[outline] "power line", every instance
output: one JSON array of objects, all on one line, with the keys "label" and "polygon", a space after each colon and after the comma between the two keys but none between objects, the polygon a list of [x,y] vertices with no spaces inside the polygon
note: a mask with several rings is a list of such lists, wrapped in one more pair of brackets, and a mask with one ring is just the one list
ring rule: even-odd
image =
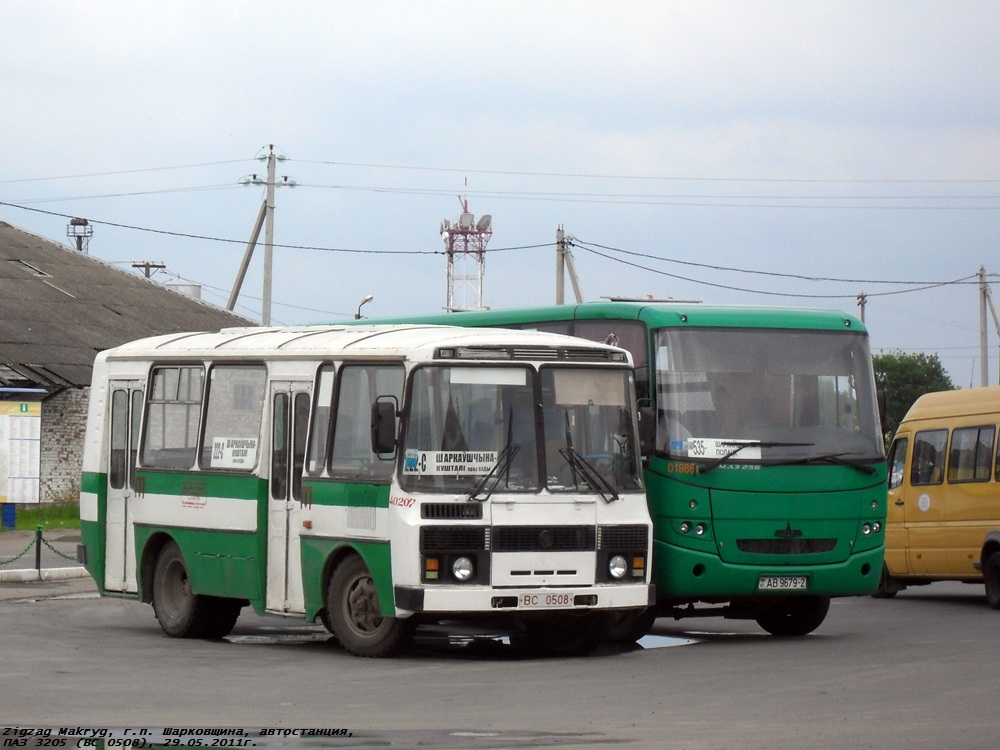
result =
[{"label": "power line", "polygon": [[[956,281],[927,281],[881,280],[827,277],[821,277],[779,272],[774,272],[701,263],[643,253],[581,240],[575,236],[569,239],[570,244],[586,250],[595,247],[629,256],[639,257],[682,265],[703,268],[711,270],[732,272],[819,282],[830,282],[860,284],[882,284],[930,286],[939,286],[945,284],[965,283],[970,279],[978,278],[975,274]],[[994,277],[998,274],[989,274]]]},{"label": "power line", "polygon": [[233,164],[247,161],[246,159],[209,162],[194,164],[157,167],[89,173],[70,175],[0,180],[0,184],[35,182],[99,177],[162,171],[176,170]]},{"label": "power line", "polygon": [[[748,288],[716,283],[682,276],[621,259],[596,250],[591,247],[581,246],[583,250],[618,263],[656,274],[692,283],[726,290],[780,297],[815,299],[834,299],[855,298],[856,294],[814,294],[782,292]],[[955,281],[947,281],[930,283],[925,286],[911,289],[869,294],[869,297],[891,295],[919,291],[962,282],[976,276],[972,275]]]},{"label": "power line", "polygon": [[175,188],[167,188],[152,190],[99,194],[80,196],[71,196],[42,198],[22,199],[12,202],[19,205],[47,203],[53,203],[84,200],[95,200],[109,198],[129,197],[161,194],[210,191],[239,188],[238,184],[217,184],[219,185],[198,186]]},{"label": "power line", "polygon": [[643,180],[654,181],[703,182],[764,183],[815,184],[1000,184],[1000,179],[922,179],[904,178],[900,179],[798,178],[753,178],[664,175],[621,175],[594,173],[550,172],[477,169],[356,162],[299,159],[298,161],[323,165],[372,168],[408,171],[422,171],[490,175],[597,179]]}]

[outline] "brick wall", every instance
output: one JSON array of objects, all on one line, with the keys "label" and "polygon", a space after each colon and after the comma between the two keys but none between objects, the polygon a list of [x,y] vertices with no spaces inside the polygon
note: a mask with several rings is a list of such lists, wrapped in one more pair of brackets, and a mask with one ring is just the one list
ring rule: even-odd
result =
[{"label": "brick wall", "polygon": [[89,392],[90,388],[71,388],[50,397],[42,402],[40,453],[40,475],[39,498],[42,503],[60,500],[78,500]]}]

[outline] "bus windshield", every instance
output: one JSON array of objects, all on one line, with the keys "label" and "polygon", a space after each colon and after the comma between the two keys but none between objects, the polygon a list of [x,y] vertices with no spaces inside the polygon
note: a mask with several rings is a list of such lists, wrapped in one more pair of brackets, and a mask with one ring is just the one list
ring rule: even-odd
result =
[{"label": "bus windshield", "polygon": [[622,369],[543,367],[540,372],[527,367],[424,366],[414,371],[409,412],[403,446],[402,488],[412,491],[468,492],[471,499],[484,500],[493,492],[539,492],[544,485],[549,491],[590,491],[611,500],[617,491],[641,489],[640,466],[636,451],[631,373]]},{"label": "bus windshield", "polygon": [[675,458],[771,463],[794,462],[860,462],[881,460],[884,455],[871,372],[871,359],[866,336],[849,332],[753,329],[660,329],[654,333],[658,417],[656,450]]}]

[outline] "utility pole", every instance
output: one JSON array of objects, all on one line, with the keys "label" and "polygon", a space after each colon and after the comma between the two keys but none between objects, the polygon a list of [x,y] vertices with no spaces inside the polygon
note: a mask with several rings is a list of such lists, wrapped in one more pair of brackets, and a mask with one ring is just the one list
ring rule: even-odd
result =
[{"label": "utility pole", "polygon": [[572,254],[569,248],[573,237],[566,236],[561,225],[556,230],[556,305],[565,305],[564,293],[565,275],[568,270],[577,304],[581,303],[583,299],[576,272]]},{"label": "utility pole", "polygon": [[271,320],[272,284],[274,225],[274,210],[275,206],[274,195],[275,166],[276,161],[272,143],[269,147],[269,153],[267,159],[267,174],[265,203],[266,207],[262,304],[262,325],[269,327]]},{"label": "utility pole", "polygon": [[989,385],[988,365],[987,342],[988,337],[986,312],[988,306],[991,313],[996,331],[1000,335],[1000,318],[994,305],[990,288],[986,282],[986,273],[984,267],[980,267],[978,272],[979,282],[980,310],[980,378],[982,387]]},{"label": "utility pole", "polygon": [[[261,181],[255,173],[239,181],[243,185],[265,185],[265,195],[227,304],[227,309],[233,311],[262,227],[265,229],[263,284],[261,318],[262,325],[267,326],[271,324],[271,312],[273,265],[274,219],[276,176],[276,161],[284,161],[286,157],[275,154],[273,144],[269,144],[267,157],[256,157],[267,162],[267,171],[265,180]],[[280,185],[294,187],[297,183],[284,175]]]},{"label": "utility pole", "polygon": [[867,294],[863,291],[857,295],[857,301],[860,313],[860,320],[863,324],[865,321],[865,308],[867,300]]}]

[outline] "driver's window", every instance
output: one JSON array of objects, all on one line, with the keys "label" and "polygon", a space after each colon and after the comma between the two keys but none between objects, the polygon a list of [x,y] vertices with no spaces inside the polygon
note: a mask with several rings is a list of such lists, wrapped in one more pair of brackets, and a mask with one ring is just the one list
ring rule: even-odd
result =
[{"label": "driver's window", "polygon": [[371,436],[371,408],[379,396],[394,396],[398,403],[402,397],[403,368],[395,365],[356,366],[348,365],[341,368],[335,410],[333,441],[330,464],[330,475],[334,477],[380,479],[388,478],[392,471],[392,461],[380,456],[372,451]]}]

